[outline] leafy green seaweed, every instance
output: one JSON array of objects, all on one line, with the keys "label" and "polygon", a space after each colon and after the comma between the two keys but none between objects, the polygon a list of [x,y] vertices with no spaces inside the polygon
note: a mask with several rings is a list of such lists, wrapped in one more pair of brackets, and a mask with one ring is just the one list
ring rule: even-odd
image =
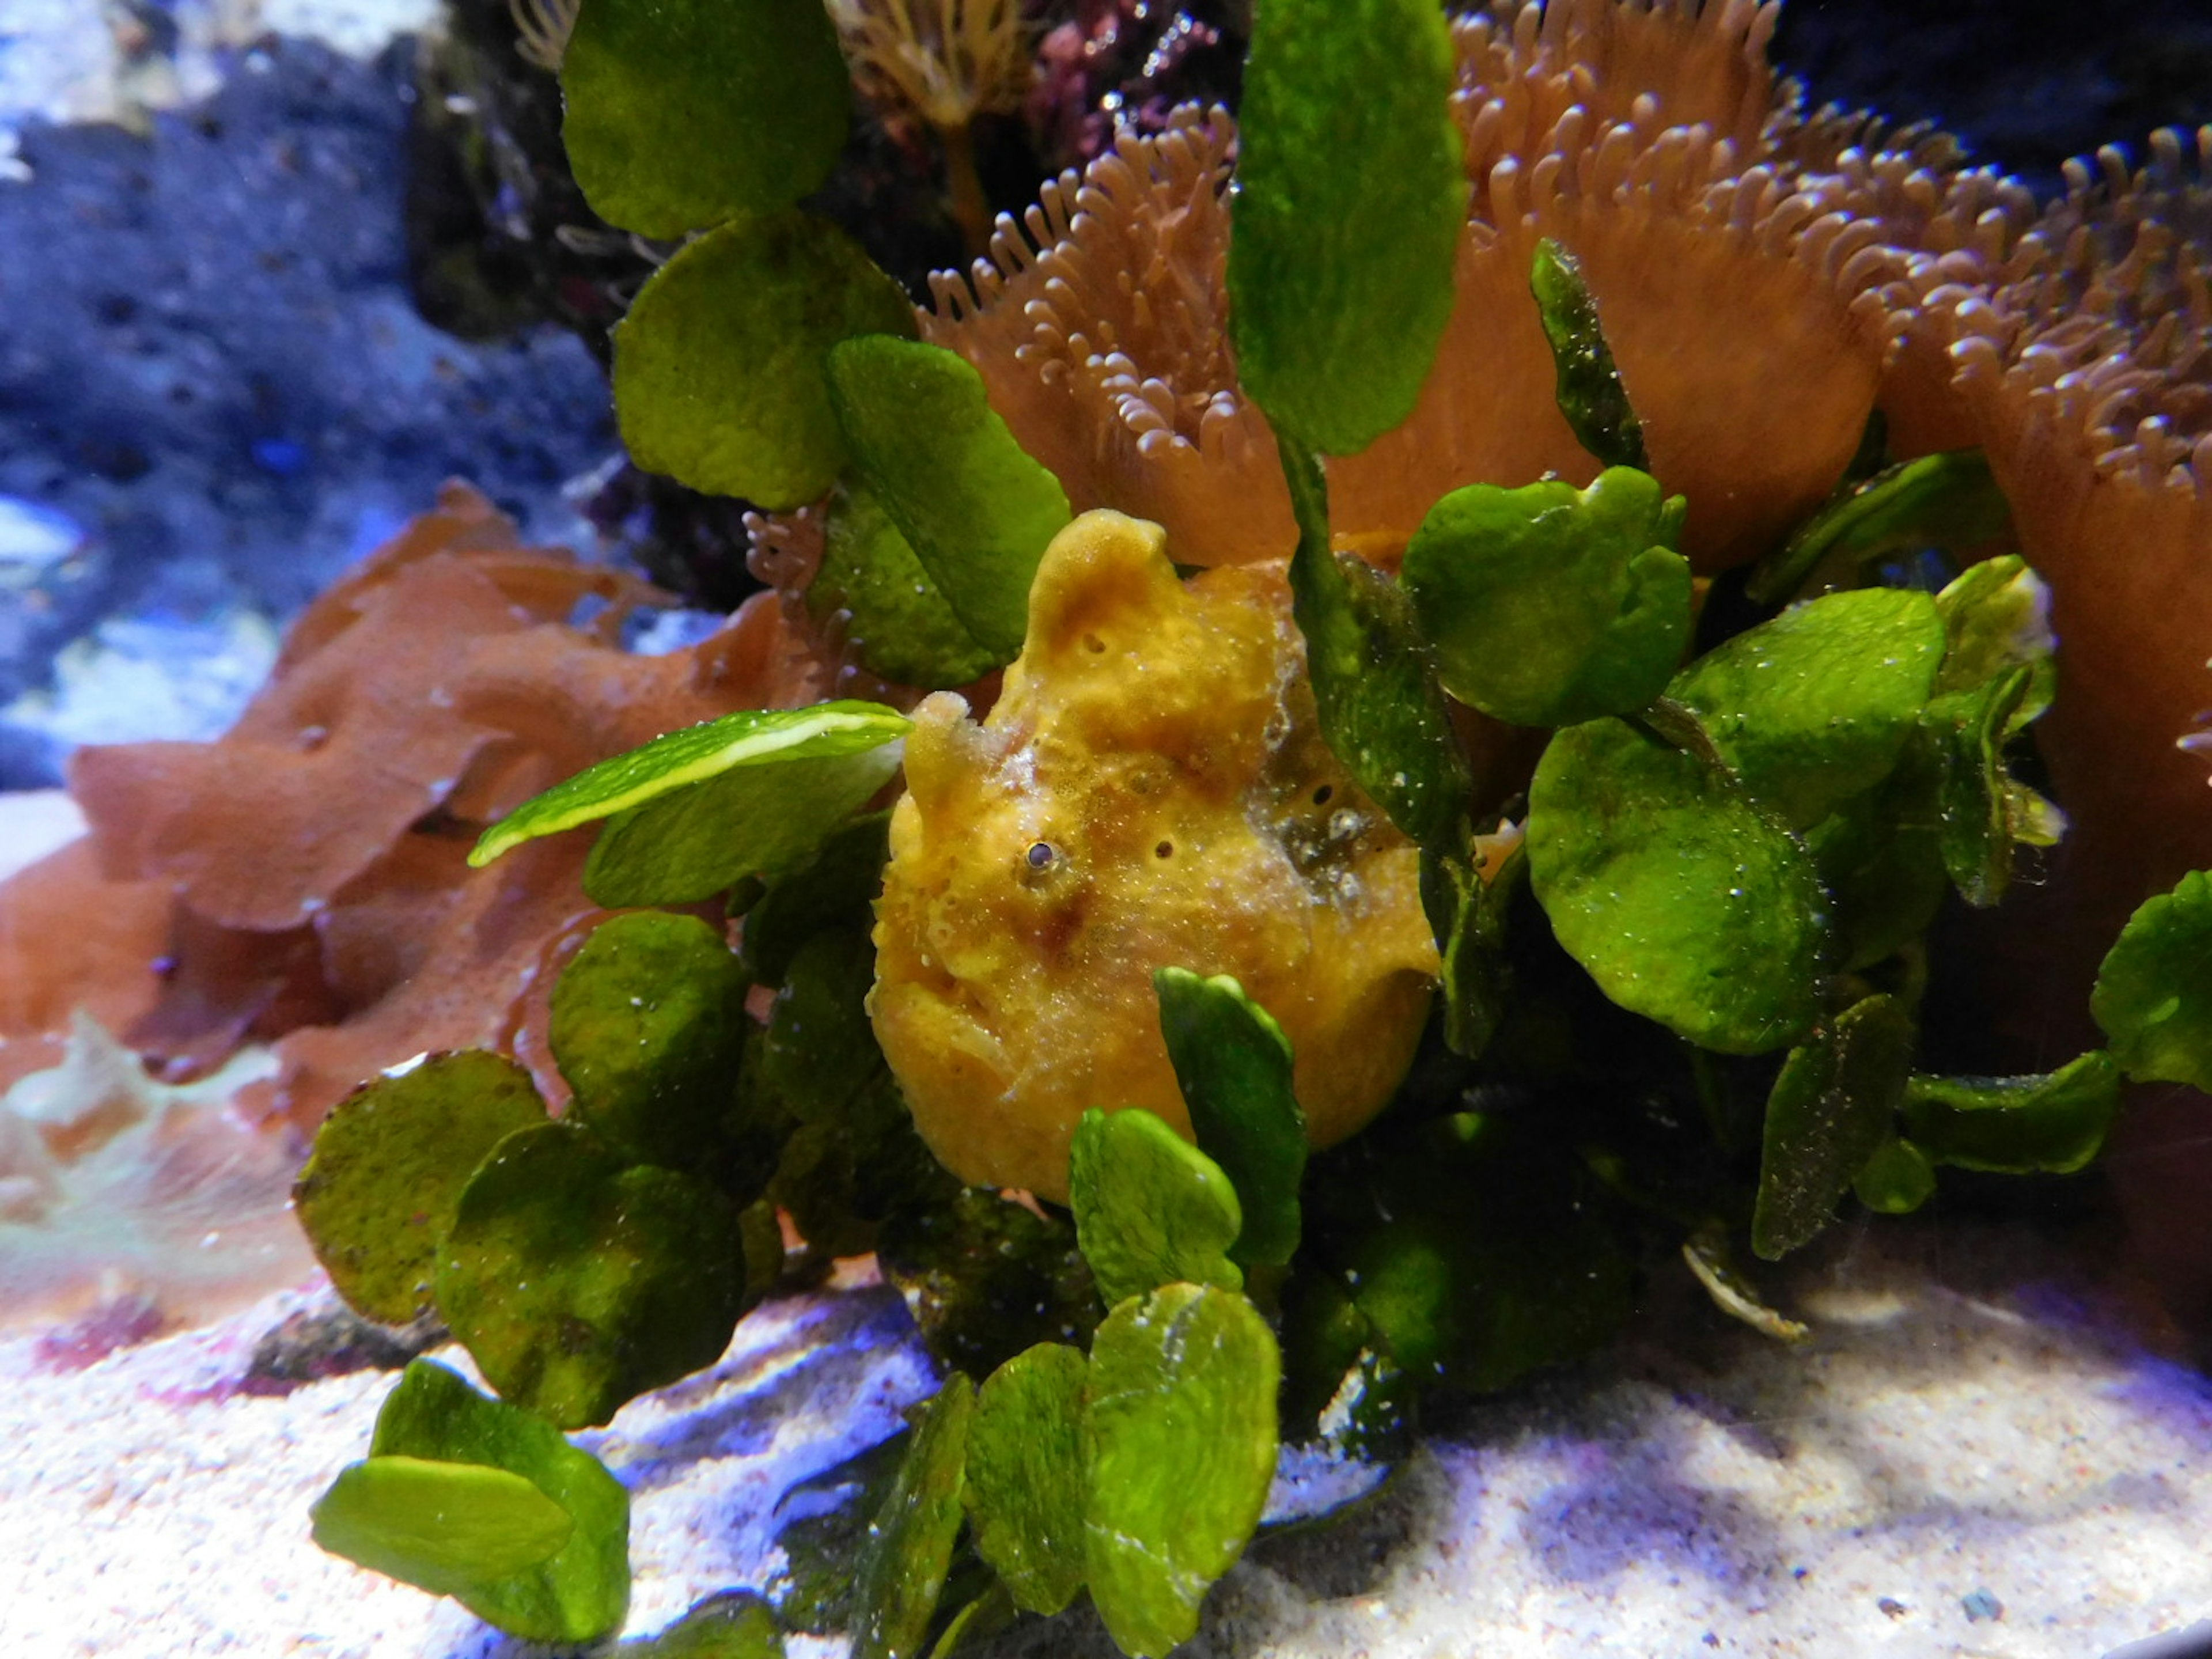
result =
[{"label": "leafy green seaweed", "polygon": [[1255,8],[1243,84],[1238,174],[1227,276],[1231,339],[1242,381],[1278,431],[1328,454],[1354,454],[1410,415],[1453,309],[1455,265],[1469,194],[1458,133],[1445,106],[1454,75],[1452,44],[1441,10],[1423,0],[1262,0]]},{"label": "leafy green seaweed", "polygon": [[1030,585],[1047,545],[1073,517],[1060,482],[1023,451],[1002,418],[990,408],[981,374],[964,359],[944,348],[878,335],[845,341],[830,350],[828,361],[831,400],[862,480],[958,624],[994,667],[1019,653],[1026,629]]},{"label": "leafy green seaweed", "polygon": [[1659,484],[1643,472],[1613,467],[1585,490],[1553,481],[1511,490],[1475,484],[1448,494],[1431,508],[1406,550],[1402,575],[1415,615],[1437,654],[1439,678],[1450,695],[1498,719],[1523,725],[1559,726],[1641,708],[1659,695],[1676,670],[1690,635],[1692,582],[1688,562],[1663,542],[1668,530]]},{"label": "leafy green seaweed", "polygon": [[478,1049],[430,1056],[365,1085],[343,1099],[324,1122],[293,1192],[295,1209],[317,1255],[340,1294],[359,1312],[388,1324],[404,1324],[428,1308],[437,1254],[472,1170],[508,1133],[547,1121],[546,1109],[526,1071],[512,1060]]},{"label": "leafy green seaweed", "polygon": [[612,335],[614,386],[623,439],[639,465],[703,491],[743,496],[775,510],[799,507],[823,494],[848,459],[825,378],[825,356],[837,342],[855,335],[911,336],[916,326],[906,297],[842,231],[809,214],[781,210],[720,226],[682,249],[647,282]]},{"label": "leafy green seaweed", "polygon": [[1820,977],[1829,947],[1823,896],[1809,855],[1723,769],[1614,718],[1565,728],[1548,745],[1530,786],[1527,851],[1531,882],[1560,942],[1613,1000],[1705,1047],[1727,1053],[1755,1054],[1796,1042],[1817,1017]]},{"label": "leafy green seaweed", "polygon": [[1905,1095],[1915,1034],[1910,1016],[1892,996],[1877,994],[1853,1005],[1787,1057],[1770,1097],[1752,1241],[1754,1254],[1771,1261],[1807,1243],[1826,1226],[1841,1196],[1885,1142]]},{"label": "leafy green seaweed", "polygon": [[596,929],[563,972],[551,997],[549,1046],[574,1094],[570,1115],[635,1158],[677,1168],[696,1161],[725,1133],[748,1025],[743,1006],[747,984],[734,957],[717,933],[695,918],[651,911],[613,918]]},{"label": "leafy green seaweed", "polygon": [[1260,1519],[1277,1459],[1276,1394],[1281,1364],[1275,1340],[1252,1304],[1232,1290],[1178,1282],[1119,1304],[1097,1330],[1090,1362],[1085,1419],[1091,1480],[1085,1516],[1085,1576],[1094,1603],[1118,1645],[1138,1659],[1152,1659],[1193,1636],[1205,1592],[1238,1558]]},{"label": "leafy green seaweed", "polygon": [[1077,1127],[1071,1147],[1070,1190],[1079,1241],[1103,1298],[1111,1305],[1177,1280],[1241,1289],[1243,1277],[1227,1253],[1240,1234],[1243,1218],[1237,1191],[1220,1166],[1148,1110],[1129,1109],[1115,1112],[1087,1111]]},{"label": "leafy green seaweed", "polygon": [[[832,701],[794,710],[744,710],[656,738],[643,745],[597,763],[525,802],[483,833],[468,857],[472,867],[482,867],[522,842],[641,808],[739,769],[773,767],[818,759],[847,759],[868,754],[904,737],[912,723],[892,708],[860,701]],[[772,796],[777,786],[771,773],[757,787]],[[829,826],[823,825],[806,844],[809,851]],[[763,826],[774,824],[774,814],[763,813]]]},{"label": "leafy green seaweed", "polygon": [[1038,1345],[1013,1357],[988,1376],[979,1391],[970,1437],[964,1496],[979,1553],[1003,1579],[1017,1607],[1048,1615],[1065,1608],[1083,1587],[1085,1570],[1084,1524],[1089,1486],[1084,1428],[1084,1398],[1090,1372],[1085,1354],[1077,1348],[1057,1343]]},{"label": "leafy green seaweed", "polygon": [[1555,363],[1556,402],[1582,447],[1607,467],[1644,469],[1647,465],[1641,425],[1627,398],[1577,259],[1547,237],[1538,241],[1532,265],[1531,289]]},{"label": "leafy green seaweed", "polygon": [[562,58],[563,138],[572,171],[595,212],[609,222],[649,236],[675,237],[732,216],[788,205],[821,185],[843,146],[850,115],[847,75],[834,28],[817,9],[773,0],[593,0],[579,10]]},{"label": "leafy green seaweed", "polygon": [[1304,640],[1322,731],[1329,747],[1402,832],[1421,847],[1456,846],[1464,823],[1469,773],[1451,728],[1449,711],[1402,588],[1361,560],[1338,557],[1329,544],[1326,481],[1317,457],[1284,437],[1279,445],[1300,532],[1289,570],[1295,618]]},{"label": "leafy green seaweed", "polygon": [[[315,1540],[335,1553],[453,1599],[505,1631],[541,1642],[586,1642],[619,1627],[629,1601],[629,1496],[605,1468],[532,1413],[483,1397],[444,1366],[420,1359],[411,1364],[380,1412],[367,1462],[349,1466],[315,1508]],[[522,1497],[521,1485],[538,1494],[536,1504]]]},{"label": "leafy green seaweed", "polygon": [[975,1389],[968,1378],[956,1372],[917,1413],[915,1431],[879,1510],[870,1526],[867,1543],[854,1569],[853,1659],[919,1659],[946,1577],[961,1522],[968,1444],[975,1412]]},{"label": "leafy green seaweed", "polygon": [[440,1252],[435,1285],[437,1308],[501,1396],[568,1429],[605,1423],[626,1401],[710,1364],[726,1347],[741,1309],[745,1271],[734,1206],[698,1178],[676,1170],[629,1164],[581,1127],[557,1122],[511,1134],[471,1176]]},{"label": "leafy green seaweed", "polygon": [[1228,975],[1203,978],[1185,969],[1167,966],[1153,975],[1162,1028],[1199,1147],[1214,1159],[1231,1182],[1242,1208],[1242,1224],[1227,1252],[1239,1264],[1285,1265],[1297,1249],[1300,1227],[1298,1194],[1307,1157],[1305,1120],[1292,1091],[1292,1048],[1279,1024]]}]

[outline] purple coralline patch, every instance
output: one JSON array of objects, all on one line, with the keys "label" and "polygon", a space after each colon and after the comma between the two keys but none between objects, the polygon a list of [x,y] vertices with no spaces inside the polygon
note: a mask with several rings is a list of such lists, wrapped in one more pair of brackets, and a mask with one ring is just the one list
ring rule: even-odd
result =
[{"label": "purple coralline patch", "polygon": [[34,1361],[40,1368],[58,1374],[84,1370],[124,1349],[137,1346],[161,1334],[167,1321],[154,1299],[142,1295],[128,1295],[105,1303],[77,1320],[41,1334],[34,1347]]}]

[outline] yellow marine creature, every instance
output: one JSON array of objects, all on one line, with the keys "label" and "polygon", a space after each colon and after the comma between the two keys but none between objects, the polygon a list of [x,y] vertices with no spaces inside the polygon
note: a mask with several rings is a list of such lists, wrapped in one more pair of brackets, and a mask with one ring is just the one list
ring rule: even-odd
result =
[{"label": "yellow marine creature", "polygon": [[1233,975],[1282,1025],[1296,1052],[1294,1085],[1316,1146],[1346,1137],[1381,1109],[1409,1063],[1429,1007],[1438,960],[1418,896],[1418,853],[1340,769],[1322,741],[1282,564],[1222,567],[1179,580],[1158,526],[1103,510],[1082,515],[1052,541],[1034,578],[1024,653],[1006,670],[1002,696],[980,725],[957,693],[933,694],[916,708],[877,924],[872,1023],[925,1140],[962,1180],[1066,1198],[1069,1139],[1085,1109],[1142,1107],[1190,1133],[1158,1023],[1152,974],[1164,965]]}]

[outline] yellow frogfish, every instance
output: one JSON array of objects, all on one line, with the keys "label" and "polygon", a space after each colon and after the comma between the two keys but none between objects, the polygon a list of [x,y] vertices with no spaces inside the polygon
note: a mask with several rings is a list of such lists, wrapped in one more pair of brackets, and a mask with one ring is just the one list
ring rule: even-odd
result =
[{"label": "yellow frogfish", "polygon": [[962,1180],[1066,1200],[1070,1136],[1085,1109],[1142,1107],[1191,1133],[1158,1023],[1152,974],[1166,964],[1233,976],[1283,1027],[1295,1050],[1294,1087],[1316,1146],[1343,1139],[1381,1109],[1409,1064],[1430,1005],[1438,959],[1418,896],[1418,853],[1346,774],[1323,743],[1282,564],[1217,568],[1179,580],[1158,526],[1103,510],[1078,518],[1047,549],[1031,587],[1025,643],[990,714],[979,725],[958,694],[938,692],[916,708],[877,920],[872,1024],[923,1138]]}]

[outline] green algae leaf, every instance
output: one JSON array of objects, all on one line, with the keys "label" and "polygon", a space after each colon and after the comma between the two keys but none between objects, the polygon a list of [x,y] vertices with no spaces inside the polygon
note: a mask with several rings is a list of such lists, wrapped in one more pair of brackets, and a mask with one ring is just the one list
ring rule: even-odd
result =
[{"label": "green algae leaf", "polygon": [[749,980],[759,985],[781,985],[797,951],[817,934],[833,930],[866,932],[872,924],[872,905],[881,891],[884,869],[889,857],[888,832],[890,811],[888,808],[854,819],[832,831],[805,862],[771,882],[744,915],[739,955]]},{"label": "green algae leaf", "polygon": [[743,497],[772,511],[795,508],[823,495],[848,459],[825,380],[825,353],[852,335],[913,335],[914,310],[903,294],[844,233],[823,220],[793,210],[723,225],[683,248],[646,283],[612,335],[614,393],[622,436],[637,465],[704,493]]},{"label": "green algae leaf", "polygon": [[926,1652],[927,1632],[946,1578],[962,1519],[965,1465],[975,1406],[975,1389],[966,1376],[955,1372],[917,1413],[915,1431],[854,1570],[853,1659],[918,1659]]},{"label": "green algae leaf", "polygon": [[1553,481],[1509,490],[1482,483],[1455,490],[1432,507],[1407,548],[1401,577],[1423,631],[1435,649],[1439,678],[1450,695],[1502,720],[1528,726],[1559,726],[1643,708],[1668,686],[1691,635],[1692,580],[1687,562],[1665,544],[1665,506],[1657,482],[1642,472],[1616,466],[1605,471],[1586,491]]},{"label": "green algae leaf", "polygon": [[1179,1282],[1119,1304],[1097,1329],[1091,1358],[1085,1416],[1091,1478],[1085,1522],[1085,1575],[1094,1603],[1115,1642],[1135,1659],[1154,1659],[1193,1635],[1206,1589],[1235,1563],[1261,1519],[1276,1462],[1279,1352],[1266,1322],[1247,1298],[1231,1290]]},{"label": "green algae leaf", "polygon": [[1532,265],[1531,289],[1555,362],[1557,404],[1583,447],[1607,468],[1644,469],[1647,465],[1641,425],[1626,396],[1577,259],[1548,238],[1539,240]]},{"label": "green algae leaf", "polygon": [[1963,551],[2007,533],[2010,510],[1978,449],[1928,455],[1882,471],[1824,507],[1801,528],[1786,545],[1759,562],[1747,583],[1747,595],[1759,605],[1776,603],[1799,591],[1817,573],[1830,572],[1838,585],[1848,585],[1866,564],[1887,554],[1934,545]]},{"label": "green algae leaf", "polygon": [[428,1309],[439,1245],[451,1225],[462,1189],[479,1164],[508,1133],[547,1121],[546,1109],[525,1068],[487,1050],[468,1050],[433,1055],[374,1080],[346,1097],[323,1123],[293,1192],[295,1211],[336,1289],[357,1312],[386,1324],[404,1325]]},{"label": "green algae leaf", "polygon": [[1158,969],[1153,978],[1164,1036],[1200,1149],[1213,1158],[1232,1183],[1242,1209],[1242,1226],[1227,1254],[1239,1264],[1285,1265],[1297,1249],[1300,1229],[1298,1195],[1307,1158],[1306,1119],[1292,1092],[1292,1049],[1279,1024],[1229,975],[1204,978],[1182,968]]},{"label": "green algae leaf", "polygon": [[823,9],[782,0],[594,0],[580,9],[561,64],[564,142],[571,169],[595,213],[610,223],[652,237],[673,238],[738,215],[786,206],[814,191],[828,175],[843,147],[849,121],[850,84],[834,27]]},{"label": "green algae leaf", "polygon": [[1564,728],[1547,746],[1530,785],[1526,847],[1531,883],[1561,945],[1615,1004],[1662,1024],[1695,1044],[1725,1053],[1754,1054],[1797,1041],[1814,1024],[1827,937],[1825,899],[1808,854],[1719,768],[1614,718]]},{"label": "green algae leaf", "polygon": [[313,1510],[314,1540],[325,1550],[436,1595],[456,1595],[484,1581],[507,1577],[550,1559],[565,1545],[575,1528],[569,1513],[524,1476],[486,1466],[384,1455],[353,1464],[343,1470]]},{"label": "green algae leaf", "polygon": [[627,1608],[629,1586],[629,1494],[592,1455],[571,1445],[550,1425],[527,1411],[484,1397],[444,1365],[418,1359],[408,1367],[380,1412],[370,1449],[369,1466],[391,1458],[499,1471],[526,1480],[562,1511],[572,1523],[564,1542],[539,1560],[438,1592],[451,1595],[479,1617],[511,1634],[538,1642],[586,1642],[619,1628]]},{"label": "green algae leaf", "polygon": [[598,927],[562,972],[550,997],[550,1047],[574,1096],[569,1114],[635,1158],[673,1167],[695,1165],[725,1134],[749,1022],[744,1005],[749,982],[720,933],[693,916],[640,911],[611,919]]},{"label": "green algae leaf", "polygon": [[1876,785],[1889,775],[1917,728],[1942,660],[1946,639],[1943,619],[1929,594],[1902,589],[1873,588],[1829,595],[1802,604],[1724,642],[1677,675],[1668,693],[1698,715],[1716,747],[1753,798],[1778,812],[1792,830],[1814,825],[1848,798]]},{"label": "green algae leaf", "polygon": [[1073,516],[1057,478],[1023,451],[1002,418],[989,405],[981,375],[965,359],[944,348],[878,335],[844,341],[829,353],[828,371],[832,404],[863,482],[901,536],[954,617],[994,666],[1012,660],[1022,649],[1027,626],[1029,589],[1046,546]]},{"label": "green algae leaf", "polygon": [[1936,596],[1946,628],[1946,653],[1934,690],[1939,695],[1976,690],[2019,667],[2030,671],[2030,686],[2008,719],[2008,733],[2022,729],[2048,708],[2057,690],[2056,638],[2049,622],[2050,589],[2020,556],[2010,555],[1984,561],[1968,568]]},{"label": "green algae leaf", "polygon": [[617,1651],[625,1659],[784,1659],[786,1645],[774,1608],[766,1600],[749,1591],[724,1592],[697,1605],[653,1638],[622,1645]]},{"label": "green algae leaf", "polygon": [[805,595],[810,615],[820,624],[842,613],[848,650],[860,665],[889,681],[927,690],[967,685],[999,664],[964,626],[874,492],[856,481],[839,484],[826,511],[822,561]]},{"label": "green algae leaf", "polygon": [[1325,477],[1316,456],[1289,439],[1278,442],[1300,533],[1289,569],[1295,621],[1304,638],[1321,729],[1330,750],[1403,833],[1423,848],[1456,848],[1464,840],[1466,804],[1472,781],[1452,728],[1449,713],[1405,592],[1397,583],[1358,558],[1338,558],[1330,544]]},{"label": "green algae leaf", "polygon": [[[525,842],[643,807],[737,769],[822,759],[844,759],[873,751],[904,737],[912,723],[896,711],[878,704],[847,699],[791,710],[743,710],[655,738],[641,746],[602,761],[523,803],[484,832],[469,856],[471,867],[481,867]],[[756,787],[772,794],[776,783],[767,775]]]},{"label": "green algae leaf", "polygon": [[1927,1158],[1939,1164],[1998,1173],[2073,1173],[2087,1166],[2100,1153],[2120,1103],[2121,1066],[2110,1053],[2095,1049],[2049,1074],[2005,1078],[1959,1078],[1914,1075],[1908,1082],[1901,1108],[1906,1133]]},{"label": "green algae leaf", "polygon": [[1631,1306],[1632,1270],[1586,1170],[1520,1127],[1489,1114],[1457,1114],[1420,1127],[1362,1169],[1362,1179],[1339,1186],[1316,1181],[1309,1221],[1366,1326],[1364,1340],[1414,1381],[1437,1380],[1459,1389],[1490,1391],[1508,1386],[1535,1368],[1589,1353],[1613,1334]]},{"label": "green algae leaf", "polygon": [[711,1364],[726,1345],[742,1308],[744,1267],[735,1207],[703,1182],[672,1170],[631,1164],[580,1127],[563,1122],[520,1131],[504,1140],[468,1182],[439,1257],[435,1286],[438,1310],[501,1397],[567,1429],[605,1423],[626,1401]]},{"label": "green algae leaf", "polygon": [[1080,1249],[1109,1306],[1177,1280],[1241,1289],[1243,1276],[1226,1254],[1243,1225],[1237,1191],[1220,1166],[1153,1114],[1138,1108],[1109,1113],[1092,1109],[1079,1123],[1071,1145],[1070,1195]]},{"label": "green algae leaf", "polygon": [[990,1375],[979,1391],[969,1440],[964,1497],[978,1552],[1004,1582],[1017,1607],[1024,1611],[1052,1615],[1067,1606],[1084,1583],[1084,1521],[1089,1493],[1082,1417],[1089,1365],[1080,1349],[1047,1342],[1018,1354]]},{"label": "green algae leaf", "polygon": [[1915,1040],[1914,1023],[1902,1005],[1888,995],[1875,995],[1853,1005],[1786,1058],[1768,1098],[1759,1182],[1752,1226],[1753,1250],[1771,1261],[1807,1243],[1829,1224],[1839,1199],[1889,1136],[1905,1091]]},{"label": "green algae leaf", "polygon": [[774,877],[809,860],[832,831],[854,816],[892,778],[903,757],[901,745],[884,744],[855,753],[777,760],[773,766],[742,766],[616,816],[594,843],[581,878],[585,892],[604,908],[698,903],[750,878]]},{"label": "green algae leaf", "polygon": [[2212,957],[2212,873],[2198,870],[2185,875],[2170,892],[2148,900],[2133,913],[2100,966],[2091,999],[2091,1011],[2124,1072],[2131,1080],[2177,1082],[2212,1091],[2212,984],[2203,967]]},{"label": "green algae leaf", "polygon": [[1884,1139],[1853,1178],[1852,1188],[1861,1204],[1880,1213],[1903,1214],[1915,1212],[1933,1195],[1936,1186],[1935,1168],[1925,1151],[1910,1139],[1893,1134]]},{"label": "green algae leaf", "polygon": [[1352,455],[1407,418],[1426,378],[1453,307],[1455,265],[1469,195],[1460,139],[1447,107],[1455,71],[1448,26],[1434,0],[1256,0],[1239,114],[1239,154],[1227,275],[1231,342],[1242,380],[1277,430],[1327,454]]}]

